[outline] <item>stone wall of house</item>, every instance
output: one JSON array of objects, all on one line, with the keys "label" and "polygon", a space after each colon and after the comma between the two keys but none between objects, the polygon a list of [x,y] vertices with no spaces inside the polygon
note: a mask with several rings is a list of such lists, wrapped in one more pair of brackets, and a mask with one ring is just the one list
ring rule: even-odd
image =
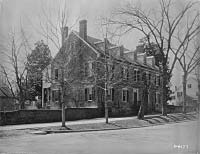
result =
[{"label": "stone wall of house", "polygon": [[[61,110],[17,110],[19,111],[4,112],[0,112],[0,125],[6,125],[19,124],[38,123],[53,122],[57,122],[61,121]],[[69,121],[84,119],[88,119],[102,117],[103,115],[99,109],[97,108],[67,108],[65,114],[66,112],[66,120]]]},{"label": "stone wall of house", "polygon": [[[84,43],[80,40],[78,38],[75,34],[71,33],[68,40],[65,45],[61,51],[65,53],[66,57],[61,54],[61,52],[56,56],[52,64],[52,79],[55,75],[54,69],[56,68],[61,69],[63,66],[62,62],[64,57],[65,62],[68,63],[68,67],[64,67],[67,73],[64,74],[65,78],[69,81],[73,88],[79,90],[79,95],[78,106],[76,106],[76,101],[68,96],[73,96],[75,91],[71,93],[66,93],[66,97],[63,99],[68,107],[82,107],[87,106],[91,104],[96,104],[102,111],[104,107],[104,92],[95,87],[96,88],[95,97],[92,101],[85,101],[84,97],[84,93],[85,87],[90,86],[98,85],[104,88],[103,77],[105,73],[104,62],[103,63],[104,57],[102,53],[97,61],[101,61],[101,63],[96,63],[95,66],[96,82],[94,76],[87,76],[85,73],[86,65],[90,60],[94,61],[96,56],[90,47]],[[119,113],[125,115],[134,115],[138,111],[139,103],[142,99],[142,95],[144,86],[142,81],[134,81],[134,67],[130,67],[128,63],[123,64],[115,61],[111,59],[114,65],[114,69],[113,73],[114,77],[110,83],[120,82],[118,84],[114,84],[115,86],[115,95],[114,99],[110,105],[112,115],[116,115]],[[145,113],[149,113],[153,111],[153,106],[155,106],[155,93],[159,88],[155,87],[150,90],[150,102],[144,102],[145,108]],[[122,88],[128,88],[130,94],[128,102],[122,102]],[[133,94],[132,88],[139,88],[139,97],[137,105],[134,104],[132,100]],[[123,78],[122,71],[124,66],[129,69],[129,79]],[[60,89],[60,85],[59,80],[52,82],[51,90]],[[60,102],[51,102],[53,108],[60,107]],[[142,73],[143,71],[141,68],[140,72]],[[58,74],[61,75],[61,72]],[[72,82],[69,80],[72,79]]]},{"label": "stone wall of house", "polygon": [[[86,45],[73,33],[71,33],[68,39],[63,47],[59,52],[52,63],[51,72],[53,81],[51,87],[51,91],[61,89],[60,83],[61,81],[62,72],[61,71],[63,66],[64,70],[64,77],[67,81],[68,85],[66,83],[65,88],[65,94],[64,101],[68,107],[84,107],[89,106],[93,103],[94,106],[94,102],[85,102],[84,97],[84,87],[93,84],[95,78],[91,77],[87,77],[85,74],[85,69],[86,65],[89,60],[94,59],[95,55],[91,48],[90,48]],[[56,101],[51,100],[51,108],[59,108],[60,106],[59,102],[54,102]],[[79,91],[79,100],[78,105],[74,97],[76,91]],[[55,74],[54,70],[58,68],[58,74],[59,78],[55,81]],[[65,66],[66,62],[68,64]]]}]

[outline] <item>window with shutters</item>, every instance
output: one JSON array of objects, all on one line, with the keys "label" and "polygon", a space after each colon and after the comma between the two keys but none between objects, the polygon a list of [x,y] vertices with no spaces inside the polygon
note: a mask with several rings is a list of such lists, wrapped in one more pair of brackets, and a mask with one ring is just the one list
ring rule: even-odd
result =
[{"label": "window with shutters", "polygon": [[149,71],[148,78],[149,84],[151,81],[152,77],[150,72]]},{"label": "window with shutters", "polygon": [[126,78],[128,81],[129,79],[129,69],[127,67]]},{"label": "window with shutters", "polygon": [[161,100],[160,99],[160,93],[158,92],[156,92],[156,104],[159,104]]},{"label": "window with shutters", "polygon": [[95,88],[91,86],[92,87],[89,87],[85,88],[85,101],[90,101],[95,100]]},{"label": "window with shutters", "polygon": [[122,91],[122,101],[127,102],[128,102],[129,92],[128,94],[128,89],[127,88],[123,88]]},{"label": "window with shutters", "polygon": [[136,69],[134,69],[134,80],[136,83],[137,79],[137,74],[138,70]]},{"label": "window with shutters", "polygon": [[161,86],[161,78],[162,77],[158,76],[158,86]]},{"label": "window with shutters", "polygon": [[87,61],[84,65],[84,75],[87,76],[88,76],[88,65]]},{"label": "window with shutters", "polygon": [[53,90],[52,93],[52,100],[55,101],[59,101],[59,90]]},{"label": "window with shutters", "polygon": [[140,71],[138,69],[137,74],[137,81],[140,81]]},{"label": "window with shutters", "polygon": [[58,74],[58,69],[53,70],[56,72],[54,72],[55,74],[55,80],[58,80],[59,75]]},{"label": "window with shutters", "polygon": [[88,101],[88,88],[85,88],[85,101]]},{"label": "window with shutters", "polygon": [[146,79],[147,73],[145,72],[143,72],[143,75],[142,80],[145,81],[146,81]]},{"label": "window with shutters", "polygon": [[108,73],[111,80],[114,76],[114,72],[115,66],[113,64],[109,64],[111,65],[108,65]]},{"label": "window with shutters", "polygon": [[160,79],[159,75],[156,75],[156,86],[159,86],[159,77]]},{"label": "window with shutters", "polygon": [[112,101],[114,101],[114,88],[113,87],[109,87],[107,90],[107,94],[108,98]]},{"label": "window with shutters", "polygon": [[124,66],[123,68],[122,66],[122,75],[123,79],[124,79],[128,80],[129,78],[129,71],[128,67]]},{"label": "window with shutters", "polygon": [[88,95],[89,93],[88,97],[88,101],[92,101],[92,87],[87,88],[89,89],[89,92]]}]

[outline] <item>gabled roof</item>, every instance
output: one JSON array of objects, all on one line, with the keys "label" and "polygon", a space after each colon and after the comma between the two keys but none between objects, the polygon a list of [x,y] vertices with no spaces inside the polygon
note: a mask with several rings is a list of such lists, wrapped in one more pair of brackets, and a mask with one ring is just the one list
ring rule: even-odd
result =
[{"label": "gabled roof", "polygon": [[[129,59],[128,53],[129,55],[130,50],[123,47],[124,53],[124,57],[120,57],[119,54],[117,56],[115,53],[119,52],[120,48],[122,46],[117,46],[113,44],[108,41],[107,47],[108,45],[108,51],[110,51],[112,57],[116,59],[121,61],[125,61],[129,63],[131,63],[137,66],[139,66],[145,68],[151,68],[149,69],[158,71],[158,69],[157,67],[153,67],[147,64],[147,65],[144,64],[138,61],[133,61],[130,57]],[[87,40],[82,39],[77,31],[72,31],[68,36],[66,39],[66,41],[68,40],[70,35],[73,34],[77,37],[90,48],[94,51],[97,55],[102,54],[104,55],[105,53],[104,48],[105,42],[102,40],[95,38],[96,37],[87,36]],[[61,54],[63,46],[58,53],[56,55],[54,59]]]}]

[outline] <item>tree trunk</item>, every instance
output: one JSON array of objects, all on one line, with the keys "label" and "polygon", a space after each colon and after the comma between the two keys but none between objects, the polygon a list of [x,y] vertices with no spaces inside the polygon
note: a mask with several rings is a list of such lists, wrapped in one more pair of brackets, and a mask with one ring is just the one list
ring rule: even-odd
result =
[{"label": "tree trunk", "polygon": [[105,114],[106,124],[108,124],[108,103],[106,99],[105,101]]},{"label": "tree trunk", "polygon": [[65,122],[65,104],[66,103],[62,102],[62,127],[66,127]]},{"label": "tree trunk", "polygon": [[197,111],[199,114],[200,104],[200,81],[198,81],[198,100],[197,107]]},{"label": "tree trunk", "polygon": [[[65,103],[64,103],[64,85],[63,85],[64,82],[63,81],[61,86],[61,104],[62,104],[62,127],[66,127],[66,125],[65,125]],[[62,77],[63,78],[63,77]],[[63,79],[62,80],[63,80]]]},{"label": "tree trunk", "polygon": [[139,119],[143,120],[144,118],[144,104],[146,100],[146,96],[147,92],[145,91],[148,89],[144,89],[143,91],[143,95],[142,100],[140,106],[140,108],[138,112],[138,117],[137,115],[138,119]]},{"label": "tree trunk", "polygon": [[108,108],[107,95],[107,83],[105,83],[105,101],[104,99],[105,103],[105,114],[106,124],[108,124]]},{"label": "tree trunk", "polygon": [[183,80],[183,84],[182,82],[183,86],[183,113],[186,113],[186,96],[187,98],[186,91],[187,77],[186,71],[185,73],[184,71]]},{"label": "tree trunk", "polygon": [[162,85],[162,90],[163,88],[162,95],[162,115],[165,116],[167,115],[166,106],[167,98],[166,100],[167,92],[166,86],[167,84],[167,79],[166,74],[167,73],[163,72]]},{"label": "tree trunk", "polygon": [[20,107],[20,109],[25,109],[25,103],[23,95],[23,93],[20,89],[19,99]]}]

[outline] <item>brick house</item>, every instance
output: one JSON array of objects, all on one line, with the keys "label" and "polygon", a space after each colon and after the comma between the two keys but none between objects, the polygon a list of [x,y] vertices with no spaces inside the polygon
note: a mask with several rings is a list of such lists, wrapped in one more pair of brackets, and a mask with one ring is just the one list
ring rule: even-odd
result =
[{"label": "brick house", "polygon": [[[148,102],[145,102],[145,112],[148,113],[155,111],[161,104],[161,97],[160,93],[161,91],[160,87],[161,79],[158,67],[155,64],[155,60],[153,56],[147,57],[145,53],[138,54],[134,51],[130,51],[122,46],[117,46],[109,42],[107,39],[101,40],[87,35],[87,21],[82,19],[79,23],[79,32],[73,31],[68,35],[68,29],[66,26],[63,30],[62,38],[63,42],[63,46],[54,58],[49,66],[46,67],[43,71],[43,87],[42,104],[43,108],[60,108],[61,106],[60,102],[61,88],[61,84],[63,84],[65,88],[64,100],[68,108],[69,107],[97,107],[103,110],[105,97],[105,76],[108,82],[107,83],[107,100],[109,100],[110,113],[114,116],[120,115],[131,115],[136,114],[143,96],[144,83],[143,80],[147,80],[148,86]],[[64,83],[60,81],[63,79]]]}]

